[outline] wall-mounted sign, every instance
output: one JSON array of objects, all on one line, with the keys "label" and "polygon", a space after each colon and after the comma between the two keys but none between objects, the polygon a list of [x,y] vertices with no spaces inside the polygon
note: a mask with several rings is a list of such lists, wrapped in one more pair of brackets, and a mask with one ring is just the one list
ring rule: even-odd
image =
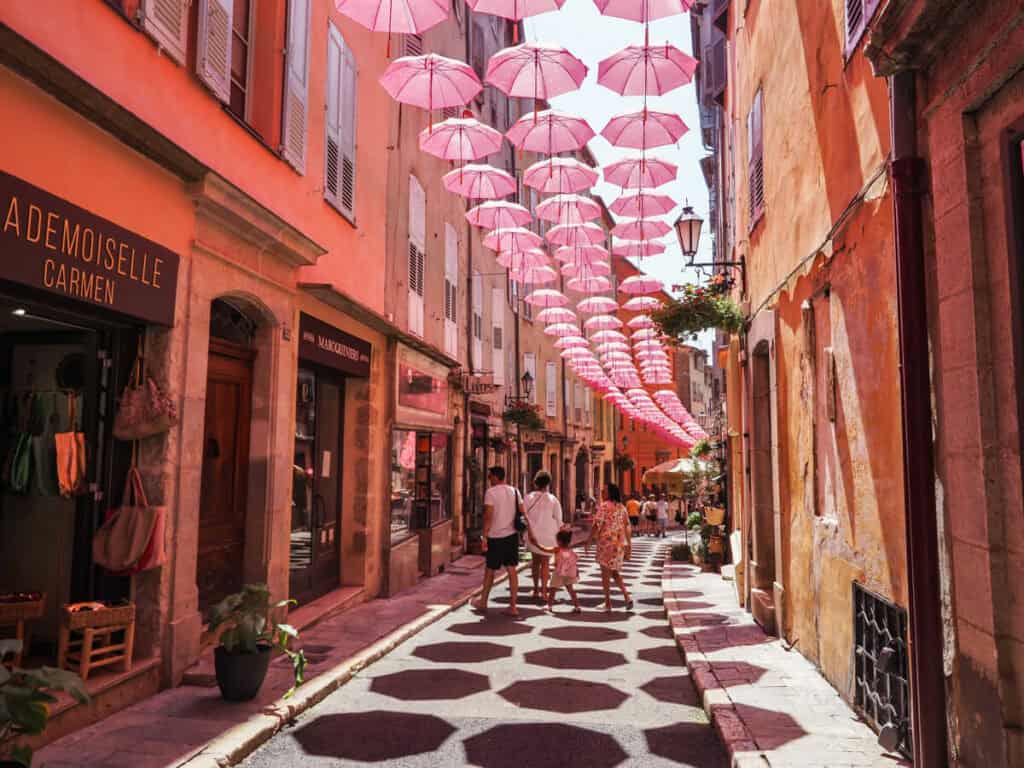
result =
[{"label": "wall-mounted sign", "polygon": [[299,357],[306,360],[338,370],[353,376],[368,377],[370,373],[371,354],[372,348],[371,344],[304,313],[300,314]]},{"label": "wall-mounted sign", "polygon": [[0,172],[0,278],[115,311],[144,321],[173,326],[179,256],[162,246],[7,173]]}]

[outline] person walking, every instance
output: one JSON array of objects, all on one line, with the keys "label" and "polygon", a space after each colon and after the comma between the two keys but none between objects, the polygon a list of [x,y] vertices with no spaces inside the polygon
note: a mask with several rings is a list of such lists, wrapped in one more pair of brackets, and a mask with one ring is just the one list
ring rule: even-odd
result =
[{"label": "person walking", "polygon": [[647,535],[655,535],[655,526],[657,513],[656,510],[656,498],[654,494],[650,494],[642,504],[641,533]]},{"label": "person walking", "polygon": [[620,572],[624,558],[629,558],[631,551],[630,522],[618,486],[614,484],[607,484],[606,501],[601,506],[596,516],[591,538],[596,540],[597,546],[596,558],[601,570],[602,585],[605,597],[605,611],[609,613],[612,609],[610,591],[610,581],[614,579],[624,598],[627,610],[632,610],[633,603]]},{"label": "person walking", "polygon": [[630,526],[632,536],[638,535],[638,529],[640,521],[641,511],[641,503],[634,492],[630,497],[626,503],[626,507],[628,515],[628,519]]},{"label": "person walking", "polygon": [[551,476],[546,470],[539,470],[534,477],[534,491],[527,496],[524,503],[526,516],[532,535],[527,547],[531,553],[531,573],[533,584],[533,597],[548,602],[548,584],[550,576],[550,554],[556,543],[556,536],[563,523],[561,505],[557,497],[550,492]]},{"label": "person walking", "polygon": [[669,503],[664,494],[658,497],[656,504],[656,512],[657,534],[658,538],[665,538],[669,520]]},{"label": "person walking", "polygon": [[547,606],[549,611],[553,612],[555,596],[559,588],[565,587],[569,594],[574,607],[573,613],[581,613],[580,603],[574,586],[578,580],[578,557],[572,547],[573,534],[571,528],[563,528],[557,532],[556,537],[557,546],[553,548],[541,547],[546,553],[554,555],[555,560],[554,569],[547,595]]},{"label": "person walking", "polygon": [[516,526],[517,513],[525,515],[522,499],[517,489],[505,483],[505,469],[500,466],[492,466],[488,471],[489,489],[485,492],[482,549],[486,556],[486,569],[484,574],[481,594],[471,604],[474,609],[486,613],[489,597],[496,573],[504,568],[507,572],[510,592],[510,606],[502,612],[513,617],[518,617],[517,599],[518,591],[519,534]]}]

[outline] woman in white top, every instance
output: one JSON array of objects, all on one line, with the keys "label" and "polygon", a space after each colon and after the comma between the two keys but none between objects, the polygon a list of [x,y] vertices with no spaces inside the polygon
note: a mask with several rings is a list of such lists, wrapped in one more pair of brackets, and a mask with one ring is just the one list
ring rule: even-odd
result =
[{"label": "woman in white top", "polygon": [[[531,537],[537,544],[550,550],[555,546],[557,534],[562,525],[562,509],[558,498],[550,492],[551,475],[542,469],[534,477],[534,491],[527,496],[524,502],[525,511],[529,522]],[[531,541],[528,546],[531,553],[531,572],[533,583],[533,597],[547,603],[547,593],[550,574],[550,556]]]}]

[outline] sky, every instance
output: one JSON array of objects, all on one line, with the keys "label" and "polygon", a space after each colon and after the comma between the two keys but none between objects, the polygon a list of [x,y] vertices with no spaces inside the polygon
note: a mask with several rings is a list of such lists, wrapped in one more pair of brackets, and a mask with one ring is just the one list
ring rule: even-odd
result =
[{"label": "sky", "polygon": [[[590,70],[580,90],[550,99],[553,108],[584,117],[598,134],[588,145],[599,165],[606,165],[624,157],[638,156],[639,151],[613,147],[599,133],[613,115],[638,111],[642,108],[643,97],[625,97],[597,83],[598,63],[626,46],[643,44],[643,27],[640,23],[602,16],[592,0],[567,0],[560,11],[528,18],[524,21],[527,40],[562,45],[584,62]],[[690,129],[676,145],[648,150],[648,156],[662,158],[680,166],[677,180],[657,189],[678,201],[676,208],[664,218],[670,224],[674,223],[685,200],[706,220],[696,261],[711,261],[711,239],[707,228],[708,192],[698,161],[707,154],[701,142],[696,88],[692,83],[663,96],[648,97],[648,109],[679,114]],[[665,253],[635,262],[639,268],[663,281],[668,290],[674,284],[697,281],[694,271],[682,271],[683,260],[674,231],[663,239],[668,248]],[[668,42],[693,56],[689,14],[650,23],[650,44]],[[601,181],[592,192],[609,204],[621,195],[621,189]],[[711,334],[705,334],[699,346],[710,349]]]}]

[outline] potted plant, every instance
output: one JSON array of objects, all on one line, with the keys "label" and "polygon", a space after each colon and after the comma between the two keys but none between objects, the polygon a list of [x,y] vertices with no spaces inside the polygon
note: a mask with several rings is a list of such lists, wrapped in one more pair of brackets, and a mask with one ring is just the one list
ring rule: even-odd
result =
[{"label": "potted plant", "polygon": [[702,528],[702,521],[701,512],[695,511],[689,514],[686,520],[686,528],[689,530],[696,530]]},{"label": "potted plant", "polygon": [[623,453],[617,453],[614,458],[614,462],[616,469],[619,473],[624,473],[628,472],[634,468],[635,464],[631,456]]},{"label": "potted plant", "polygon": [[707,558],[707,548],[702,538],[699,543],[694,543],[690,545],[692,561],[695,565],[702,567]]},{"label": "potted plant", "polygon": [[[89,699],[82,680],[78,675],[72,672],[51,667],[28,670],[15,667],[9,668],[0,663],[0,767],[30,768],[32,760],[32,750],[27,746],[15,742],[23,736],[38,735],[44,731],[48,723],[51,705],[57,702],[54,692],[66,691],[79,703],[87,703]],[[21,640],[0,640],[0,662],[9,654],[17,654],[21,649]]]},{"label": "potted plant", "polygon": [[517,424],[524,429],[537,431],[544,429],[545,423],[540,411],[540,406],[525,400],[520,399],[509,402],[502,415],[504,421]]},{"label": "potted plant", "polygon": [[685,543],[677,543],[672,546],[671,551],[672,561],[688,563],[692,561],[692,555],[690,546]]},{"label": "potted plant", "polygon": [[737,333],[743,328],[744,318],[739,306],[726,295],[727,290],[720,285],[699,286],[692,284],[688,284],[683,287],[683,295],[678,299],[669,300],[660,308],[652,312],[651,316],[660,332],[669,339],[679,343],[686,343],[696,338],[699,333],[712,327],[727,333]]},{"label": "potted plant", "polygon": [[[278,623],[271,615],[270,590],[265,584],[245,585],[241,592],[226,597],[212,609],[210,617],[210,631],[222,630],[215,652],[215,666],[216,678],[224,699],[230,701],[248,701],[256,696],[266,676],[274,648],[285,654],[292,661],[294,684],[284,696],[289,697],[302,682],[307,661],[302,650],[294,651],[289,647],[290,641],[298,638],[298,633],[292,625]],[[285,600],[275,604],[272,609],[279,609],[296,601]]]}]

